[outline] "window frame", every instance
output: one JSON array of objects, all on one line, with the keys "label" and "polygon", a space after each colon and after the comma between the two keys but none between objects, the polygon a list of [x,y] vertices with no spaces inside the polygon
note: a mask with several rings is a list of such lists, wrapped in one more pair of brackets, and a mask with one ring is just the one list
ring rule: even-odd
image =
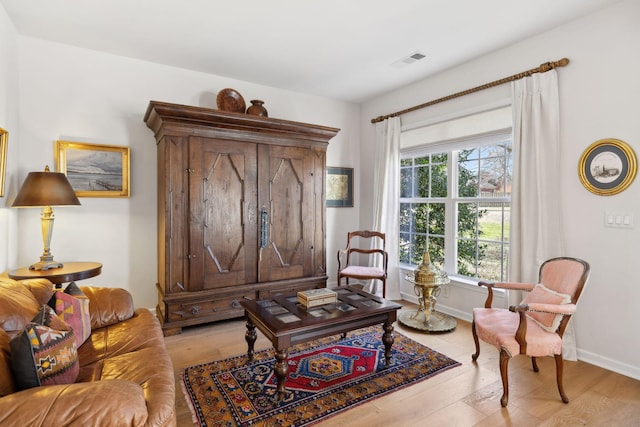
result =
[{"label": "window frame", "polygon": [[[504,143],[506,138],[513,145],[512,129],[510,127],[480,134],[426,144],[419,146],[414,146],[400,151],[400,163],[405,159],[441,153],[447,153],[447,197],[424,198],[420,197],[398,197],[398,210],[403,203],[445,203],[444,242],[445,246],[444,263],[443,269],[448,272],[449,276],[461,282],[478,281],[476,277],[461,275],[457,273],[449,273],[457,270],[456,260],[458,250],[457,243],[458,203],[475,203],[488,201],[488,198],[470,197],[458,197],[458,151]],[[511,203],[511,196],[504,195],[500,197],[492,197],[490,201],[501,203]],[[400,269],[414,269],[414,265],[398,261]],[[510,248],[509,236],[506,235],[501,242],[503,251],[505,245]],[[504,280],[508,280],[508,271],[504,271]],[[400,229],[397,230],[400,236]]]}]

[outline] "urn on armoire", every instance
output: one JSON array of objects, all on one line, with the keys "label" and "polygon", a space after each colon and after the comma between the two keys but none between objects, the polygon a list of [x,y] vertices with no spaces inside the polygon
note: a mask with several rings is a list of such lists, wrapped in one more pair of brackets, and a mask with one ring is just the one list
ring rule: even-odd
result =
[{"label": "urn on armoire", "polygon": [[250,101],[252,105],[248,108],[246,112],[247,114],[252,115],[264,117],[268,117],[268,112],[264,106],[264,101],[260,100],[252,100]]}]

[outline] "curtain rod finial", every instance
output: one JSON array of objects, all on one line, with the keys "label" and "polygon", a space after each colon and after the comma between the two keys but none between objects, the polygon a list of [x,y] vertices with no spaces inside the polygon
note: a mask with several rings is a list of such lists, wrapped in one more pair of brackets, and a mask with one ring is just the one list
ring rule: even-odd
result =
[{"label": "curtain rod finial", "polygon": [[549,62],[541,64],[539,68],[539,72],[546,72],[552,69],[554,69],[558,67],[562,67],[567,66],[570,62],[568,58],[563,58],[559,60],[554,62]]}]

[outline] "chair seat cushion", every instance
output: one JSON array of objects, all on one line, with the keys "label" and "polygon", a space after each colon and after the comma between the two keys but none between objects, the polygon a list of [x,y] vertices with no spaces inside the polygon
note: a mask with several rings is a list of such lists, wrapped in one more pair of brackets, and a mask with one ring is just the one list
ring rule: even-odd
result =
[{"label": "chair seat cushion", "polygon": [[[504,348],[511,357],[520,353],[520,346],[515,337],[519,322],[519,315],[506,309],[490,308],[473,308],[473,319],[478,337],[483,341],[493,345],[500,350]],[[548,356],[562,353],[562,339],[557,333],[547,331],[527,316],[527,331],[526,338],[527,344],[526,355],[536,357]]]},{"label": "chair seat cushion", "polygon": [[341,276],[359,277],[364,278],[380,277],[384,277],[384,270],[380,268],[375,267],[359,266],[349,266],[340,271]]}]

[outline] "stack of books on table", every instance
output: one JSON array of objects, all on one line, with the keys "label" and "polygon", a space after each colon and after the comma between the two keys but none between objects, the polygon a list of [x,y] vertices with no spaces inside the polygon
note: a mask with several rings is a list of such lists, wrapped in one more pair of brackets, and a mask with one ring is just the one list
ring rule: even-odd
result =
[{"label": "stack of books on table", "polygon": [[297,298],[298,302],[307,308],[313,307],[326,304],[335,304],[337,301],[337,293],[329,289],[325,288],[321,288],[317,289],[313,289],[304,291],[297,292]]}]

